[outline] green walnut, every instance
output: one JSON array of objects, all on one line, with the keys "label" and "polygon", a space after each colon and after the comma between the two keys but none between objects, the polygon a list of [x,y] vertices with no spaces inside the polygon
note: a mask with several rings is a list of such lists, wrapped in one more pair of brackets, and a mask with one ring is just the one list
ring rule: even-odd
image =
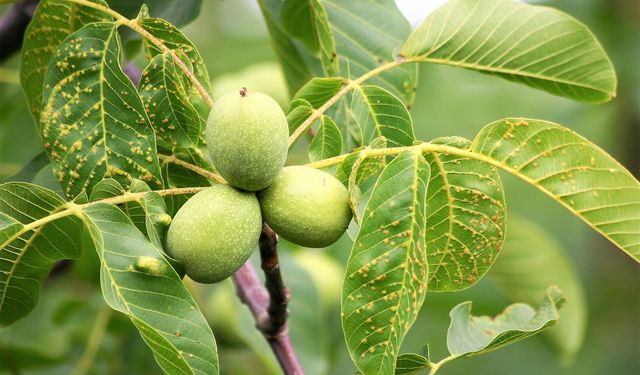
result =
[{"label": "green walnut", "polygon": [[254,194],[236,189],[228,185],[221,184],[210,187],[196,194],[185,203],[176,214],[168,230],[166,242],[168,254],[183,264],[187,275],[195,281],[202,283],[215,283],[228,277],[240,268],[256,248],[262,225],[260,206]]},{"label": "green walnut", "polygon": [[217,100],[212,109],[209,116],[206,131],[208,149],[214,165],[219,173],[233,186],[249,191],[257,191],[265,188],[272,183],[284,165],[287,156],[288,142],[288,127],[285,115],[277,102],[267,95],[260,93],[250,93],[244,88],[238,93],[226,94]]},{"label": "green walnut", "polygon": [[347,228],[352,216],[349,204],[349,194],[346,188],[333,176],[325,172],[313,168],[302,166],[291,166],[283,169],[271,186],[258,193],[260,203],[264,220],[282,237],[296,244],[307,247],[325,247],[337,241]]}]

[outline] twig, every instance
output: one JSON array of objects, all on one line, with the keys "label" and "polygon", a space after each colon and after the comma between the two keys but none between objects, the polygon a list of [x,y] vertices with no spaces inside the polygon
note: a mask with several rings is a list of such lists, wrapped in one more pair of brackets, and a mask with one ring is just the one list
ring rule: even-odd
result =
[{"label": "twig", "polygon": [[121,14],[103,5],[86,0],[68,0],[68,1],[94,9],[100,10],[114,17],[119,22],[140,34],[152,43],[164,53],[170,54],[176,64],[192,82],[194,86],[204,100],[210,107],[213,106],[213,100],[203,85],[195,76],[182,60],[175,52],[175,51],[167,47],[164,43],[141,26],[136,19],[128,19]]},{"label": "twig", "polygon": [[20,2],[12,5],[5,13],[0,20],[0,62],[3,61],[21,48],[23,40],[23,36],[27,26],[31,19],[34,10],[38,2],[37,0],[29,0],[31,1]]},{"label": "twig", "polygon": [[291,147],[298,137],[312,125],[314,121],[321,117],[327,110],[341,98],[353,90],[359,85],[371,78],[405,63],[410,62],[408,59],[402,58],[397,58],[399,59],[381,65],[374,69],[367,72],[354,80],[348,80],[344,86],[332,97],[310,115],[293,133],[289,138],[289,147]]},{"label": "twig", "polygon": [[264,271],[266,288],[262,286],[255,270],[250,262],[245,263],[233,276],[234,283],[239,297],[249,308],[255,319],[257,328],[263,335],[270,345],[281,367],[286,375],[303,375],[304,373],[290,340],[287,324],[288,311],[287,307],[290,296],[290,292],[286,287],[281,275],[276,245],[278,240],[274,231],[265,223],[263,227],[259,242],[261,261],[261,267]]},{"label": "twig", "polygon": [[178,158],[174,155],[168,155],[158,154],[158,158],[166,163],[172,163],[182,167],[200,175],[210,180],[220,184],[225,184],[226,182],[223,177],[215,173],[209,171],[203,168],[190,163],[184,161]]}]

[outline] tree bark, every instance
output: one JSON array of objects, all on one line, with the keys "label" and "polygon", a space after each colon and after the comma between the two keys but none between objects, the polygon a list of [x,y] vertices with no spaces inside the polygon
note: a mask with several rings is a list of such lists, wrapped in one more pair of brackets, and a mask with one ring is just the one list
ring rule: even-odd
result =
[{"label": "tree bark", "polygon": [[280,270],[277,248],[277,234],[265,223],[263,227],[259,242],[261,261],[261,267],[265,275],[265,287],[263,287],[255,270],[249,261],[242,266],[232,277],[240,300],[248,306],[256,322],[256,326],[268,342],[272,349],[285,375],[303,375],[304,373],[291,342],[287,325],[288,311],[287,307],[290,296],[290,292],[284,283]]}]

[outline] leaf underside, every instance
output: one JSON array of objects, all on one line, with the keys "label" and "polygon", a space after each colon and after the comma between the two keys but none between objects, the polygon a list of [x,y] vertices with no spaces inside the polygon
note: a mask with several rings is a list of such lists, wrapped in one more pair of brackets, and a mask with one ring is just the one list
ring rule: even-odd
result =
[{"label": "leaf underside", "polygon": [[349,351],[358,369],[364,374],[393,373],[399,348],[403,338],[416,317],[426,294],[428,268],[424,241],[426,194],[430,171],[428,164],[419,153],[406,152],[397,156],[383,171],[376,183],[365,209],[361,227],[349,258],[343,290],[342,307],[342,323]]},{"label": "leaf underside", "polygon": [[82,248],[82,225],[77,218],[70,216],[61,218],[31,230],[25,230],[24,226],[34,221],[48,216],[64,208],[65,202],[57,195],[51,191],[32,184],[16,183],[0,184],[0,327],[8,325],[25,316],[35,307],[43,281],[57,260],[79,258]]},{"label": "leaf underside", "polygon": [[94,246],[101,260],[100,278],[104,298],[112,308],[129,316],[152,351],[160,367],[168,374],[199,374],[206,375],[219,373],[215,340],[208,324],[182,281],[162,254],[159,249],[151,244],[124,213],[115,206],[104,203],[97,203],[83,209],[81,217],[88,229]]},{"label": "leaf underside", "polygon": [[437,9],[411,34],[402,48],[401,53],[404,57],[412,60],[452,65],[491,74],[561,96],[584,102],[598,103],[607,101],[615,96],[617,81],[611,62],[594,36],[584,25],[568,15],[552,8],[530,5],[510,0],[452,0]]},{"label": "leaf underside", "polygon": [[536,334],[556,323],[559,317],[558,310],[565,302],[564,297],[558,287],[551,287],[547,290],[544,300],[537,311],[529,305],[518,303],[509,306],[500,314],[495,317],[479,316],[471,316],[472,302],[464,302],[453,308],[450,313],[451,321],[447,336],[447,346],[450,353],[456,356],[476,355],[488,352]]},{"label": "leaf underside", "polygon": [[[430,164],[432,172],[427,201],[426,236],[429,267],[429,291],[456,291],[472,286],[487,272],[499,254],[505,235],[506,205],[502,183],[495,167],[480,161],[453,155],[431,153],[424,156]],[[469,148],[471,142],[460,137],[437,138],[430,143],[452,146],[463,149]]]},{"label": "leaf underside", "polygon": [[488,125],[477,135],[471,147],[472,151],[485,156],[501,168],[517,176],[546,193],[611,241],[637,261],[640,261],[640,182],[634,178],[629,171],[604,151],[569,129],[547,121],[515,118],[511,118],[498,121]]}]

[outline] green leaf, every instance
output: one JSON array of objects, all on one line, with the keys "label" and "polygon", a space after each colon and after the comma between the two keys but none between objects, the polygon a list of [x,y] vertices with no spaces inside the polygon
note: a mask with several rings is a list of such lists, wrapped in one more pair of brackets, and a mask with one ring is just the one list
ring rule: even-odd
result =
[{"label": "green leaf", "polygon": [[136,199],[122,204],[120,207],[125,214],[131,219],[136,228],[148,237],[151,242],[159,249],[163,249],[163,241],[166,228],[171,221],[171,217],[166,213],[166,206],[164,201],[160,195],[154,192],[143,182],[135,179],[127,190],[115,180],[110,178],[103,180],[96,185],[90,196],[90,201],[94,201],[104,199],[120,196],[130,193],[147,193]]},{"label": "green leaf", "polygon": [[352,98],[351,107],[355,121],[359,126],[363,134],[362,143],[368,144],[377,137],[385,137],[388,147],[405,146],[413,145],[415,139],[414,132],[411,118],[404,104],[392,94],[386,90],[376,86],[371,85],[355,86]]},{"label": "green leaf", "polygon": [[289,134],[293,134],[293,133],[308,117],[312,115],[314,110],[309,102],[303,99],[297,99],[291,102],[289,111],[288,111],[286,116],[288,124],[289,130]]},{"label": "green leaf", "polygon": [[636,260],[640,260],[640,183],[631,173],[604,151],[587,140],[570,130],[554,123],[538,120],[513,118],[502,120],[489,124],[476,136],[470,150],[481,155],[489,162],[519,177],[542,191],[561,204]]},{"label": "green leaf", "polygon": [[142,337],[151,349],[160,367],[168,374],[218,374],[218,363],[216,345],[213,335],[201,312],[179,277],[159,250],[148,241],[141,232],[137,230],[129,218],[115,206],[105,203],[97,203],[82,209],[81,217],[89,231],[91,239],[101,261],[101,282],[103,295],[110,307],[127,315],[139,331]]},{"label": "green leaf", "polygon": [[184,26],[196,18],[200,12],[202,0],[106,0],[110,8],[130,19],[135,18],[143,4],[147,6],[151,16],[163,19],[179,27]]},{"label": "green leaf", "polygon": [[258,0],[263,16],[271,37],[273,46],[282,66],[285,76],[290,94],[293,94],[312,78],[312,74],[308,62],[309,59],[314,59],[302,48],[298,48],[285,32],[284,28],[281,23],[280,16],[281,9],[283,4],[283,0]]},{"label": "green leaf", "polygon": [[[161,166],[166,188],[194,187],[201,186],[210,186],[211,182],[205,177],[179,165],[162,160]],[[176,151],[168,156],[172,156],[178,159],[197,166],[212,172],[212,168],[208,161],[204,159],[203,154],[199,149],[187,149],[185,150]],[[174,215],[184,202],[190,198],[190,196],[185,195],[165,196],[165,201],[167,205],[167,213]]]},{"label": "green leaf", "polygon": [[[427,201],[426,235],[428,262],[430,267],[429,278],[429,291],[454,291],[469,287],[477,282],[489,269],[499,254],[505,235],[506,206],[502,184],[496,168],[486,163],[465,157],[443,154],[431,153],[424,156],[430,164],[432,172]],[[434,140],[430,143],[447,145],[467,150],[472,142],[458,137],[448,137]]]},{"label": "green leaf", "polygon": [[292,100],[292,103],[301,100],[305,100],[310,104],[312,108],[317,109],[324,104],[336,94],[340,91],[344,83],[344,79],[341,77],[332,77],[320,78],[316,77],[307,82],[295,95]]},{"label": "green leaf", "polygon": [[456,357],[482,354],[536,334],[556,323],[559,317],[558,310],[565,301],[563,295],[557,287],[551,287],[547,290],[544,300],[537,311],[529,305],[518,303],[509,306],[500,314],[495,317],[479,316],[471,316],[471,310],[472,302],[463,302],[452,309],[450,313],[451,321],[447,337],[447,346],[450,353]]},{"label": "green leaf", "polygon": [[361,197],[365,194],[367,190],[365,186],[373,176],[377,175],[382,170],[386,164],[386,157],[364,157],[365,152],[373,148],[384,148],[386,145],[386,139],[382,137],[373,140],[370,146],[363,147],[360,152],[352,155],[343,162],[339,167],[337,173],[338,179],[342,180],[347,179],[347,181],[342,183],[347,185],[350,196],[349,204],[352,211],[355,223],[361,224],[360,203]]},{"label": "green leaf", "polygon": [[397,360],[396,365],[395,375],[408,375],[413,374],[420,370],[428,368],[432,365],[429,359],[421,355],[412,353],[408,353],[399,355]]},{"label": "green leaf", "polygon": [[36,305],[42,283],[56,261],[64,259],[74,259],[80,257],[82,246],[82,224],[76,217],[66,216],[37,227],[28,226],[33,222],[55,213],[65,208],[65,202],[57,195],[51,191],[32,184],[13,182],[0,185],[0,327],[9,325],[28,314]]},{"label": "green leaf", "polygon": [[[193,68],[194,75],[208,93],[211,93],[210,80],[205,63],[197,49],[193,44],[183,33],[170,23],[162,19],[156,18],[143,18],[136,20],[144,29],[164,43],[170,50],[181,50],[188,58]],[[157,55],[163,52],[149,40],[143,39],[148,60],[152,60]]]},{"label": "green leaf", "polygon": [[509,0],[451,0],[436,10],[411,34],[402,48],[401,55],[410,60],[452,65],[491,74],[538,89],[583,102],[598,103],[607,101],[615,96],[617,82],[612,64],[593,34],[582,24],[567,14],[551,8],[531,5]]},{"label": "green leaf", "polygon": [[[399,48],[409,35],[411,31],[410,25],[392,0],[321,0],[329,16],[329,21],[334,36],[342,74],[348,77],[358,77],[381,65],[395,60]],[[370,83],[384,88],[403,101],[406,105],[410,106],[414,100],[417,81],[417,67],[412,65],[404,65],[387,71],[371,79]],[[334,117],[339,124],[341,119]]]},{"label": "green leaf", "polygon": [[339,68],[335,43],[325,10],[320,0],[284,0],[281,11],[281,18],[283,26],[287,33],[292,37],[301,40],[309,51],[315,54],[319,52],[323,68],[325,74],[330,76],[339,74]]},{"label": "green leaf", "polygon": [[[176,64],[171,54],[163,53],[154,56],[142,74],[139,86],[139,92],[157,136],[158,144],[170,149],[179,148],[197,148],[207,120],[201,117],[196,109],[190,102],[191,83],[186,75]],[[186,61],[187,66],[191,65],[186,56],[178,51],[178,55]]]},{"label": "green leaf", "polygon": [[316,135],[310,143],[308,152],[310,160],[313,161],[324,159],[336,156],[340,154],[342,147],[342,137],[340,131],[332,119],[326,116],[322,116],[321,125]]},{"label": "green leaf", "polygon": [[349,185],[349,180],[353,178],[353,183],[358,186],[362,185],[372,177],[379,173],[382,168],[386,165],[386,161],[385,157],[371,157],[367,155],[367,152],[373,149],[380,149],[386,147],[386,139],[382,138],[376,138],[369,145],[361,147],[351,152],[339,166],[336,171],[336,177],[345,185]]},{"label": "green leaf", "polygon": [[584,291],[579,278],[564,248],[541,227],[535,223],[518,216],[509,215],[509,234],[499,258],[492,267],[489,277],[509,300],[532,303],[541,298],[541,290],[548,285],[558,285],[569,303],[560,311],[560,323],[543,334],[558,352],[565,363],[571,362],[584,343],[587,323],[587,307]]},{"label": "green leaf", "polygon": [[422,305],[426,293],[428,268],[424,242],[426,195],[430,172],[429,165],[419,153],[406,152],[399,155],[386,167],[378,178],[364,212],[362,223],[349,258],[342,296],[342,323],[348,349],[358,369],[364,374],[393,374],[397,356],[403,338],[414,321]]},{"label": "green leaf", "polygon": [[112,22],[92,23],[70,35],[59,47],[49,65],[46,80],[41,120],[44,145],[52,160],[55,174],[68,197],[74,197],[82,192],[90,192],[94,185],[105,177],[112,177],[126,185],[134,178],[143,179],[156,189],[163,185],[156,150],[155,136],[137,91],[120,66],[120,43],[116,32],[117,24]]},{"label": "green leaf", "polygon": [[[110,16],[98,10],[67,1],[57,0],[41,0],[25,32],[22,49],[20,75],[21,83],[32,114],[37,126],[41,125],[39,119],[41,108],[44,84],[49,62],[57,48],[67,36],[89,23],[105,20],[112,20]],[[95,3],[106,6],[105,2],[101,0],[88,0]]]}]

